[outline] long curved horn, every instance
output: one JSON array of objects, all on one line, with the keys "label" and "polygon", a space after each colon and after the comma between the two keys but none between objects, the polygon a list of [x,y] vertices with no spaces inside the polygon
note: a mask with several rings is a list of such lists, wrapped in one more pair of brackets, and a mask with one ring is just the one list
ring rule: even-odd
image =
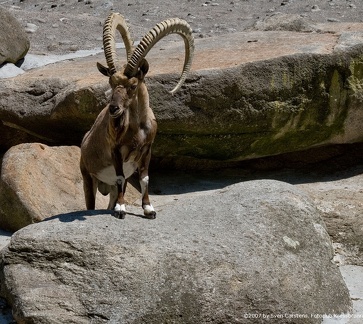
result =
[{"label": "long curved horn", "polygon": [[107,64],[110,70],[111,75],[117,71],[116,65],[117,61],[116,46],[116,42],[115,38],[116,34],[116,30],[118,30],[122,37],[123,41],[125,45],[127,56],[127,61],[130,59],[133,51],[133,42],[127,25],[125,20],[123,16],[118,13],[111,13],[106,20],[103,29],[103,40],[104,52]]},{"label": "long curved horn", "polygon": [[136,75],[139,66],[142,60],[156,43],[167,35],[175,33],[182,36],[185,44],[185,57],[183,69],[179,82],[171,92],[173,94],[181,87],[185,80],[190,69],[194,52],[194,40],[191,28],[187,22],[178,18],[171,18],[159,23],[146,34],[137,46],[128,62],[124,72],[126,76],[131,77]]}]

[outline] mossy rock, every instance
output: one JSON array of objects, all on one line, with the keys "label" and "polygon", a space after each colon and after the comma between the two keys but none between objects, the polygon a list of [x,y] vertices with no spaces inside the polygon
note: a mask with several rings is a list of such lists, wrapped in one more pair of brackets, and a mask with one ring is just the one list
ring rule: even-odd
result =
[{"label": "mossy rock", "polygon": [[358,47],[348,52],[342,52],[329,55],[293,55],[265,61],[242,65],[238,67],[219,71],[204,71],[194,76],[188,85],[188,89],[168,101],[168,97],[156,90],[151,92],[152,102],[164,101],[164,106],[153,105],[159,124],[159,131],[154,148],[154,155],[159,156],[185,156],[204,159],[236,161],[302,150],[316,146],[343,141],[350,142],[360,141],[363,136],[355,131],[350,135],[347,120],[352,117],[350,110],[360,104],[362,99],[363,47]]}]

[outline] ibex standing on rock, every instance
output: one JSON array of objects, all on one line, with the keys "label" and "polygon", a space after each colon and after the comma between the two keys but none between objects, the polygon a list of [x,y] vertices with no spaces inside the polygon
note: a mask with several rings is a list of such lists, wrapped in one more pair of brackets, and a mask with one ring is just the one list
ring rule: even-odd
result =
[{"label": "ibex standing on rock", "polygon": [[[124,195],[128,178],[138,170],[142,196],[142,206],[144,210],[144,215],[150,218],[155,218],[156,213],[149,199],[148,190],[148,184],[149,180],[148,171],[151,154],[151,147],[157,131],[157,124],[152,110],[149,106],[149,97],[144,78],[148,71],[149,65],[145,58],[150,49],[161,39],[170,34],[176,33],[183,37],[185,45],[185,58],[183,70],[179,81],[175,88],[170,92],[173,93],[179,89],[185,80],[191,65],[194,48],[194,42],[190,26],[184,21],[177,18],[166,20],[158,24],[146,34],[135,50],[124,18],[119,14],[113,13],[106,20],[103,32],[103,41],[107,67],[97,63],[97,67],[101,73],[109,77],[109,82],[112,88],[112,97],[110,103],[101,111],[92,127],[82,140],[80,166],[83,178],[85,199],[87,209],[94,209],[97,189],[104,195],[110,194],[108,209],[113,209],[116,218],[124,218],[126,213]],[[127,64],[122,68],[116,68],[116,51],[115,36],[116,30],[120,31],[127,53]]]}]

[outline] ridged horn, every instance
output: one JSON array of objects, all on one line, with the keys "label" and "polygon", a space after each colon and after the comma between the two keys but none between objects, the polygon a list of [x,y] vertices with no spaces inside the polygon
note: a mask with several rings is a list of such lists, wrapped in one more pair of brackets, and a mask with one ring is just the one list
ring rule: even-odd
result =
[{"label": "ridged horn", "polygon": [[116,34],[116,30],[118,30],[122,38],[125,45],[127,57],[127,61],[130,59],[133,51],[133,43],[128,27],[124,18],[121,14],[117,13],[111,13],[106,20],[104,24],[103,31],[103,40],[104,52],[107,64],[110,70],[111,75],[117,71],[117,65],[118,60],[116,52],[116,40],[115,38]]},{"label": "ridged horn", "polygon": [[185,57],[183,69],[179,81],[175,87],[171,92],[173,94],[181,87],[184,82],[191,67],[194,51],[194,40],[191,28],[187,22],[178,18],[171,18],[159,23],[146,34],[137,46],[128,62],[124,72],[126,76],[131,77],[135,76],[137,74],[138,68],[142,60],[156,43],[167,35],[176,33],[183,37],[185,47]]}]

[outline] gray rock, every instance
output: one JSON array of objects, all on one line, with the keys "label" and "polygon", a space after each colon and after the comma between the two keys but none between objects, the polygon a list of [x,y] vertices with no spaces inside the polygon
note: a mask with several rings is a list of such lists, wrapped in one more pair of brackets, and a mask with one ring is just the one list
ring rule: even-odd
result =
[{"label": "gray rock", "polygon": [[37,31],[38,27],[36,24],[28,23],[27,22],[25,29],[26,32],[29,33],[35,33]]},{"label": "gray rock", "polygon": [[11,148],[5,155],[3,159],[0,186],[1,197],[0,210],[0,226],[2,229],[15,231],[27,225],[41,220],[48,216],[77,210],[84,209],[81,193],[82,193],[82,182],[80,172],[76,167],[79,162],[80,154],[78,147],[65,147],[53,148],[40,144],[22,144]]},{"label": "gray rock", "polygon": [[284,14],[278,12],[262,20],[256,22],[254,27],[256,30],[275,31],[279,30],[299,32],[311,32],[316,30],[313,24],[305,18],[300,15],[294,14]]},{"label": "gray rock", "polygon": [[357,46],[363,43],[363,34],[358,32],[346,32],[341,35],[339,39],[339,44],[336,45],[335,49],[344,50],[348,48],[353,46]]},{"label": "gray rock", "polygon": [[24,30],[17,20],[14,18],[10,12],[2,7],[0,7],[0,65],[6,62],[15,63],[25,56],[29,49],[30,45],[29,40]]},{"label": "gray rock", "polygon": [[329,22],[333,22],[336,23],[340,22],[340,20],[336,18],[327,18],[328,23]]},{"label": "gray rock", "polygon": [[265,323],[263,316],[270,316],[270,323],[281,323],[281,318],[271,316],[278,315],[293,323],[297,320],[287,317],[296,314],[306,317],[297,323],[320,323],[322,314],[338,314],[349,311],[351,306],[348,292],[337,267],[332,262],[333,254],[330,239],[315,207],[309,198],[291,185],[275,181],[251,181],[226,187],[216,192],[179,200],[162,207],[156,220],[151,221],[129,214],[123,222],[99,211],[64,214],[24,228],[13,235],[9,246],[3,250],[1,272],[2,294],[12,306],[15,319],[22,323],[52,323],[56,317],[58,323],[210,323]]},{"label": "gray rock", "polygon": [[[0,185],[0,229],[15,231],[23,227],[57,214],[70,212],[85,209],[82,176],[79,168],[80,154],[80,148],[75,146],[51,147],[37,143],[21,144],[10,149],[3,158]],[[127,188],[126,199],[129,204],[141,200],[141,194],[129,184]],[[97,194],[97,208],[107,208],[109,198]]]},{"label": "gray rock", "polygon": [[[7,81],[5,78],[0,87],[0,91],[3,95],[0,99],[0,106],[4,108],[0,114],[2,120],[7,130],[0,142],[0,146],[2,150],[10,148],[10,143],[6,144],[6,138],[15,138],[11,141],[11,145],[18,144],[24,142],[34,141],[34,138],[48,144],[61,144],[65,145],[79,144],[85,132],[84,131],[94,120],[94,116],[103,108],[106,103],[106,93],[109,87],[106,82],[105,84],[99,83],[90,84],[79,87],[80,84],[72,80],[72,67],[66,71],[62,68],[55,73],[55,67],[52,68],[47,78],[37,77],[31,81],[27,80],[22,86],[18,85],[17,87],[24,87],[17,96],[13,96],[15,88],[9,93],[5,83],[11,84],[13,80]],[[17,121],[5,117],[5,111],[14,117]],[[62,77],[60,77],[61,72],[67,74]],[[24,73],[26,79],[30,73]],[[72,110],[74,114],[72,118],[71,113]],[[21,138],[20,142],[15,139]],[[14,97],[18,99],[13,101]]]}]

